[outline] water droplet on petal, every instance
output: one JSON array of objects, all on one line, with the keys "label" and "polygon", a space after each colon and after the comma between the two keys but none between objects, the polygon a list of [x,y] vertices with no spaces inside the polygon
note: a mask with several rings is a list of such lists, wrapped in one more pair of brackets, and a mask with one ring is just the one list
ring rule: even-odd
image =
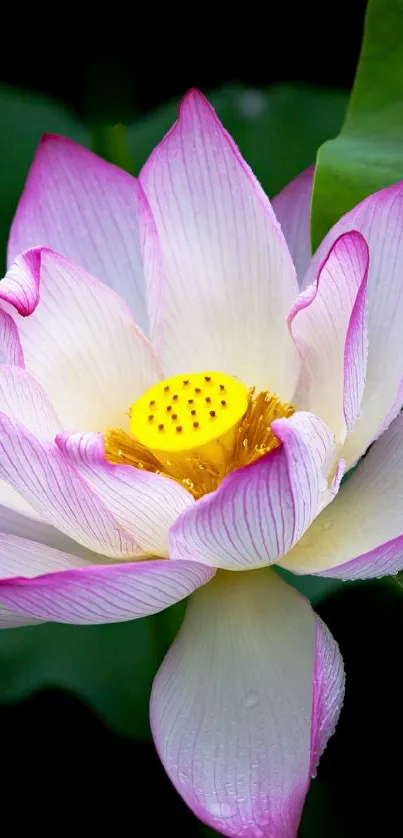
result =
[{"label": "water droplet on petal", "polygon": [[233,814],[233,810],[230,804],[225,802],[217,802],[210,802],[207,807],[209,812],[213,817],[222,818],[230,818]]},{"label": "water droplet on petal", "polygon": [[248,709],[254,708],[255,707],[259,704],[260,700],[259,696],[256,692],[250,691],[244,696],[243,701],[243,706]]}]

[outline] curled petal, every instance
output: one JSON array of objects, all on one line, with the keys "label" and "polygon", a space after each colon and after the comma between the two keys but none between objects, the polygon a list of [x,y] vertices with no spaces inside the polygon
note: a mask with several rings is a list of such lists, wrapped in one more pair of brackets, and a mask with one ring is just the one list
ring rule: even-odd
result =
[{"label": "curled petal", "polygon": [[249,466],[231,473],[214,492],[205,496],[182,514],[170,530],[169,539],[170,554],[173,558],[192,559],[217,567],[235,570],[243,570],[270,564],[286,553],[301,536],[338,487],[339,475],[336,482],[326,480],[335,452],[335,439],[321,420],[307,413],[297,413],[288,420],[280,419],[272,423],[273,431],[283,444]]},{"label": "curled petal", "polygon": [[302,379],[298,401],[302,408],[313,412],[320,416],[334,432],[338,440],[344,442],[348,431],[352,430],[360,411],[365,382],[367,354],[367,334],[366,303],[368,268],[368,247],[360,233],[352,232],[343,235],[334,243],[319,271],[316,282],[303,292],[294,304],[289,316],[290,329],[301,356],[302,368]]},{"label": "curled petal", "polygon": [[294,547],[280,562],[282,566],[297,574],[318,574],[344,579],[371,578],[396,573],[403,568],[403,524],[401,499],[403,491],[403,415],[401,414],[371,449],[362,463],[342,487],[337,497],[314,522],[308,531]]},{"label": "curled petal", "polygon": [[403,299],[401,277],[401,268],[403,257],[403,181],[368,197],[342,218],[328,233],[311,262],[304,284],[308,285],[314,280],[318,267],[335,241],[346,231],[357,230],[364,236],[369,248],[370,259],[367,294],[368,316],[368,354],[366,384],[361,407],[361,414],[347,441],[344,455],[349,464],[354,464],[399,412],[403,402],[402,393],[403,346],[401,338],[401,324],[403,316]]},{"label": "curled petal", "polygon": [[125,299],[133,311],[136,321],[143,329],[147,329],[147,317],[142,260],[142,239],[138,221],[139,206],[143,203],[142,190],[136,179],[82,147],[63,137],[45,135],[38,148],[12,225],[8,247],[8,265],[22,252],[43,244],[78,263],[104,282]]},{"label": "curled petal", "polygon": [[127,306],[112,290],[96,280],[83,269],[64,257],[45,248],[39,248],[20,255],[8,272],[0,287],[0,297],[13,306],[22,317],[15,316],[24,353],[26,369],[35,376],[45,389],[65,427],[102,431],[114,425],[122,426],[128,423],[129,405],[160,377],[158,365],[150,344],[135,324]]}]

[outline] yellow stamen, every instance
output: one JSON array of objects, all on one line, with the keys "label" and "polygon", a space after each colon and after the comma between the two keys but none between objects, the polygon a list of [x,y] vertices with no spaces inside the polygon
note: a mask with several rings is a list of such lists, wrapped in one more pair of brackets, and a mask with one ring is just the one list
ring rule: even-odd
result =
[{"label": "yellow stamen", "polygon": [[292,416],[295,409],[294,405],[282,402],[277,396],[265,391],[256,395],[254,389],[248,390],[243,384],[224,374],[208,372],[173,377],[156,385],[145,393],[130,409],[130,435],[119,429],[112,429],[105,435],[105,451],[107,459],[113,463],[130,465],[150,471],[164,474],[182,484],[197,498],[214,490],[230,471],[249,464],[278,446],[280,442],[271,431],[271,424],[276,418]]}]

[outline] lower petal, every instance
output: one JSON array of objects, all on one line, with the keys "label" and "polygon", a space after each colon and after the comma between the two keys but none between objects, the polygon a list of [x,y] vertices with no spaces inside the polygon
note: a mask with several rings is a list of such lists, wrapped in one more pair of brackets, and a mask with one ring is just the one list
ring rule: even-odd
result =
[{"label": "lower petal", "polygon": [[[243,574],[218,574],[212,583],[191,598],[183,625],[155,679],[151,701],[151,721],[153,734],[161,759],[174,785],[190,807],[200,819],[224,835],[245,838],[295,838],[312,769],[335,723],[336,693],[340,693],[339,679],[332,677],[331,655],[336,646],[328,632],[326,651],[318,640],[318,624],[308,602],[269,569]],[[318,649],[323,663],[318,665]]]},{"label": "lower petal", "polygon": [[98,624],[124,621],[153,614],[184,598],[213,577],[214,571],[195,563],[172,562],[168,560],[160,560],[110,565],[94,565],[80,558],[16,537],[0,535],[0,576],[8,578],[0,578],[0,608],[4,606],[19,614],[41,621],[51,621],[75,624]]}]

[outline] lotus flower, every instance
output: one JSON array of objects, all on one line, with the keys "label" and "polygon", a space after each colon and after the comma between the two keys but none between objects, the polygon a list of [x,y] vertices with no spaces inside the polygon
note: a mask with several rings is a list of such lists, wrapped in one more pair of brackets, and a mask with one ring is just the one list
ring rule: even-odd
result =
[{"label": "lotus flower", "polygon": [[[45,621],[85,624],[127,620],[155,613],[191,594],[184,622],[155,679],[150,702],[154,741],[170,779],[196,815],[224,835],[246,838],[295,836],[311,776],[337,721],[343,694],[343,666],[338,646],[309,603],[272,568],[353,580],[395,573],[403,566],[401,497],[403,492],[402,345],[403,184],[388,188],[366,199],[337,223],[311,261],[309,250],[309,207],[313,170],[304,171],[271,204],[206,100],[193,91],[182,102],[179,120],[151,155],[137,180],[68,140],[47,135],[39,147],[13,223],[9,243],[9,269],[1,284],[0,455],[1,492],[0,619],[5,627]],[[341,477],[358,463],[358,469],[341,485]]]}]

